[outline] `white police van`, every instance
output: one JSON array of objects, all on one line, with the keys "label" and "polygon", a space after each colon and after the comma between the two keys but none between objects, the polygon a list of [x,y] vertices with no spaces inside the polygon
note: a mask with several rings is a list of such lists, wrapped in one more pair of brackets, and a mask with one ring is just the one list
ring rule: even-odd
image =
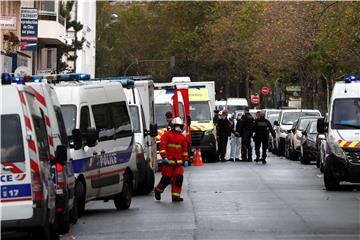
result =
[{"label": "white police van", "polygon": [[320,134],[325,133],[326,142],[325,151],[325,155],[323,161],[324,179],[324,183],[327,190],[335,190],[341,181],[345,181],[359,183],[360,181],[360,80],[355,76],[348,76],[343,80],[335,83],[332,93],[329,110],[328,120],[320,119],[319,118],[317,127]]},{"label": "white police van", "polygon": [[[70,154],[68,140],[59,101],[58,101],[56,93],[52,85],[45,83],[46,79],[36,76],[31,76],[31,83],[26,83],[34,92],[42,110],[46,121],[45,122],[48,134],[50,154],[50,159],[54,158],[54,153],[56,148],[61,147],[67,149],[67,157],[64,162],[57,162],[52,165],[52,175],[56,190],[56,203],[58,228],[60,233],[67,233],[70,228],[70,223],[76,223],[77,219],[77,206],[74,202],[75,179],[71,161],[70,160]],[[41,82],[35,82],[37,81],[43,81]]]},{"label": "white police van", "polygon": [[[95,200],[106,200],[113,199],[117,209],[128,209],[131,203],[133,180],[134,182],[134,174],[132,170],[136,168],[136,164],[135,141],[126,98],[122,85],[119,83],[84,82],[74,81],[61,81],[54,87],[57,94],[62,108],[67,134],[70,140],[71,154],[76,180],[75,193],[79,215],[83,213],[86,201]],[[77,75],[62,76],[60,80],[66,78],[69,80],[76,79]]]},{"label": "white police van", "polygon": [[[48,139],[44,114],[37,99],[34,91],[29,87],[22,84],[11,84],[11,78],[9,74],[2,74],[1,97],[2,106],[0,111],[1,115],[1,221],[2,234],[8,231],[23,231],[32,232],[34,239],[49,239],[58,237],[55,220],[56,207],[55,205],[56,195],[54,186],[51,175],[51,165],[49,153]],[[56,149],[54,161],[62,162],[66,158],[66,148],[60,148]]]}]

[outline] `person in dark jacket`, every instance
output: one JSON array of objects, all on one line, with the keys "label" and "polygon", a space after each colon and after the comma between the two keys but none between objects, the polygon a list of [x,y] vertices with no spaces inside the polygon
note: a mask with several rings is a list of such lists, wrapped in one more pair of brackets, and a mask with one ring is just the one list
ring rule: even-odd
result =
[{"label": "person in dark jacket", "polygon": [[[255,134],[254,138],[255,146],[256,159],[255,162],[257,162],[261,160],[263,164],[266,164],[266,152],[268,147],[268,143],[269,131],[270,131],[274,139],[275,137],[275,132],[271,124],[265,117],[265,111],[261,111],[260,116],[259,118],[255,120],[253,131]],[[262,144],[262,159],[260,159],[260,148]]]},{"label": "person in dark jacket", "polygon": [[254,119],[250,113],[249,111],[249,107],[245,107],[245,113],[237,124],[236,127],[236,131],[241,137],[241,157],[243,161],[252,161],[252,155],[251,140],[254,123]]},{"label": "person in dark jacket", "polygon": [[221,115],[217,123],[217,127],[218,147],[218,153],[220,160],[221,161],[225,161],[225,156],[227,147],[228,139],[231,133],[231,124],[228,119],[227,117],[228,113],[226,109],[224,110],[223,110]]}]

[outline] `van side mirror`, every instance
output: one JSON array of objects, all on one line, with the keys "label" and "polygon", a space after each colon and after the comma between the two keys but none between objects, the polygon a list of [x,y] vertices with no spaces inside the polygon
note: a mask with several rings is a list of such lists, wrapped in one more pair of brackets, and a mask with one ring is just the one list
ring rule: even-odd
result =
[{"label": "van side mirror", "polygon": [[277,126],[279,126],[279,122],[278,121],[274,121],[274,125]]},{"label": "van side mirror", "polygon": [[65,164],[67,161],[68,156],[67,153],[67,149],[66,145],[58,145],[55,152],[55,162],[58,163]]},{"label": "van side mirror", "polygon": [[317,121],[317,130],[319,134],[324,134],[326,130],[325,125],[325,118],[319,118]]},{"label": "van side mirror", "polygon": [[73,129],[72,132],[72,138],[75,151],[76,150],[78,150],[82,148],[83,140],[82,135],[80,129]]},{"label": "van side mirror", "polygon": [[97,142],[97,141],[99,138],[99,133],[97,129],[93,128],[89,128],[85,131],[87,132],[82,133],[83,136],[85,141],[85,145],[89,146],[87,147],[92,147],[96,146]]},{"label": "van side mirror", "polygon": [[188,127],[191,125],[191,116],[189,115],[186,116]]},{"label": "van side mirror", "polygon": [[150,128],[149,135],[152,137],[156,137],[158,134],[158,129],[157,124],[150,124]]}]

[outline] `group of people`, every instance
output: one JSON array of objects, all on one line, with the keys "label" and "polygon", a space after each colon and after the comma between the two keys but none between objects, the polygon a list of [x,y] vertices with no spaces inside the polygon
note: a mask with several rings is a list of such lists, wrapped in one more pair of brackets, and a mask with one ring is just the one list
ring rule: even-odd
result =
[{"label": "group of people", "polygon": [[[275,132],[270,122],[265,117],[265,111],[258,111],[255,120],[250,113],[248,106],[244,112],[234,113],[230,120],[228,117],[228,112],[225,108],[221,113],[217,121],[217,132],[218,150],[219,160],[224,162],[227,149],[228,139],[231,138],[230,147],[230,161],[240,161],[239,157],[241,149],[241,161],[252,161],[252,152],[251,139],[254,138],[256,158],[255,163],[260,161],[265,165],[267,156],[266,152],[268,147],[268,137],[270,132],[274,138],[275,136]],[[260,158],[260,149],[262,146],[262,153]]]}]

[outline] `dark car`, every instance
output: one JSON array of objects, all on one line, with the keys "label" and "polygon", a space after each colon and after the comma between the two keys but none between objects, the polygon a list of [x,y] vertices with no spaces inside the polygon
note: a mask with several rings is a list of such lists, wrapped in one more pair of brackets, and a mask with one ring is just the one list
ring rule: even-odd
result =
[{"label": "dark car", "polygon": [[317,119],[314,119],[309,122],[305,130],[302,131],[301,150],[300,162],[303,164],[307,164],[311,161],[316,161],[317,156],[318,152],[318,146],[317,139],[318,141],[317,123]]}]

